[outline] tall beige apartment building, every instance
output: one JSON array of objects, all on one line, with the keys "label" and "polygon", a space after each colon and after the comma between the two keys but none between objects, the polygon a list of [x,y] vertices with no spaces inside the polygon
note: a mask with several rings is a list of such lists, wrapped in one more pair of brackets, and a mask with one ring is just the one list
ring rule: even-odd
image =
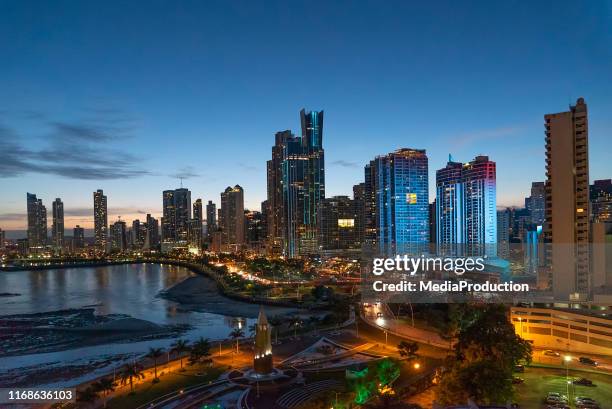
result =
[{"label": "tall beige apartment building", "polygon": [[582,300],[589,296],[591,285],[589,270],[589,174],[588,151],[588,129],[587,106],[583,98],[579,98],[574,106],[570,106],[570,111],[545,115],[546,153],[546,195],[544,237],[547,244],[546,257],[549,268],[545,278],[551,288],[556,299],[561,300]]}]

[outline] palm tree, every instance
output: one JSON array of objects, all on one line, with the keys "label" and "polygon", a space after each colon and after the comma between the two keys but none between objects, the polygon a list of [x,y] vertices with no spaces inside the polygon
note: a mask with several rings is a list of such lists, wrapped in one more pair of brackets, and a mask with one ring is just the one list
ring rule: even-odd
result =
[{"label": "palm tree", "polygon": [[278,344],[278,336],[281,323],[282,325],[283,320],[278,316],[273,316],[268,319],[268,320],[275,334],[275,344]]},{"label": "palm tree", "polygon": [[103,407],[106,408],[107,400],[108,393],[114,391],[116,385],[112,379],[108,378],[103,378],[96,382],[92,386],[94,391],[98,392],[102,392],[104,399],[103,403]]},{"label": "palm tree", "polygon": [[189,341],[179,339],[171,345],[171,352],[172,352],[176,353],[179,358],[180,362],[180,371],[184,371],[183,366],[182,360],[183,358],[182,354],[188,351],[192,348],[191,347],[188,342]]},{"label": "palm tree", "polygon": [[154,360],[154,378],[153,382],[155,383],[160,381],[157,375],[157,360],[163,355],[164,351],[162,348],[151,348],[153,347],[149,348],[149,353],[145,356]]},{"label": "palm tree", "polygon": [[233,340],[236,340],[236,353],[240,352],[239,351],[239,339],[243,337],[244,337],[244,332],[243,330],[239,328],[235,328],[229,335]]},{"label": "palm tree", "polygon": [[125,385],[129,382],[131,393],[133,392],[133,379],[142,379],[146,376],[141,372],[142,368],[141,366],[135,363],[128,363],[125,367],[120,373],[120,381],[121,385]]},{"label": "palm tree", "polygon": [[257,325],[255,324],[253,324],[248,327],[249,332],[250,336],[253,337],[255,336],[257,329]]},{"label": "palm tree", "polygon": [[210,339],[201,337],[200,339],[196,341],[190,349],[191,352],[189,360],[189,364],[192,365],[199,362],[209,363],[213,361],[210,359],[211,353],[211,348]]},{"label": "palm tree", "polygon": [[417,352],[420,346],[415,342],[401,341],[398,345],[398,350],[399,354],[409,362],[418,358]]}]

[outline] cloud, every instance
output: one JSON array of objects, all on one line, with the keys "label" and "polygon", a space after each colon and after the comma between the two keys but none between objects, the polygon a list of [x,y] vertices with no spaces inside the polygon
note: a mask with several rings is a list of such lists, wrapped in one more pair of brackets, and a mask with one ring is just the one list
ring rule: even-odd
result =
[{"label": "cloud", "polygon": [[180,170],[173,174],[169,174],[168,176],[172,178],[183,179],[189,179],[197,177],[201,176],[199,175],[201,174],[196,173],[195,169],[191,166],[187,166],[180,169]]},{"label": "cloud", "polygon": [[23,213],[0,213],[0,220],[5,221],[3,222],[10,221],[20,221],[25,219],[27,214]]},{"label": "cloud", "polygon": [[348,168],[359,168],[360,166],[359,164],[355,162],[351,162],[343,160],[336,160],[330,163],[330,165],[334,166],[338,166]]},{"label": "cloud", "polygon": [[[44,141],[28,140],[11,128],[0,125],[0,178],[13,177],[29,174],[51,174],[71,179],[94,180],[103,180],[141,177],[152,173],[136,165],[138,159],[127,153],[108,147],[109,142],[129,137],[128,127],[118,125],[114,119],[110,118],[107,124],[102,124],[100,119],[86,123],[74,123],[58,121],[46,123],[48,133]],[[30,147],[44,145],[37,150]]]},{"label": "cloud", "polygon": [[238,163],[237,166],[242,169],[249,172],[258,171],[260,168],[256,166],[252,165],[248,165],[243,163]]}]

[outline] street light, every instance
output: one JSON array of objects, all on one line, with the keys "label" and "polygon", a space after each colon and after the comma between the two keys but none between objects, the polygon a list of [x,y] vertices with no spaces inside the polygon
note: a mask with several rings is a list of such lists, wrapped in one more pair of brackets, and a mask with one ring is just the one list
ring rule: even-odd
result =
[{"label": "street light", "polygon": [[565,355],[563,358],[566,368],[566,391],[568,399],[568,401],[570,397],[569,390],[569,383],[570,385],[569,376],[569,364],[572,360],[572,357],[569,355]]},{"label": "street light", "polygon": [[419,370],[421,365],[419,364],[421,363],[416,362],[413,364],[413,368],[416,370]]}]

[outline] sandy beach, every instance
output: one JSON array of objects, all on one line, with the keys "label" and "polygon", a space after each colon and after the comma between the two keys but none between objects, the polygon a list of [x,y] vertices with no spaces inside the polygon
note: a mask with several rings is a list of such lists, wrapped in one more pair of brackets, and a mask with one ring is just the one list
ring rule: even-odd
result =
[{"label": "sandy beach", "polygon": [[[193,276],[187,278],[168,289],[160,292],[159,296],[181,304],[181,308],[194,311],[204,312],[249,318],[256,318],[261,305],[234,300],[221,295],[214,280],[203,276]],[[296,312],[295,308],[271,306],[266,305],[264,307],[268,316],[290,314]]]}]

